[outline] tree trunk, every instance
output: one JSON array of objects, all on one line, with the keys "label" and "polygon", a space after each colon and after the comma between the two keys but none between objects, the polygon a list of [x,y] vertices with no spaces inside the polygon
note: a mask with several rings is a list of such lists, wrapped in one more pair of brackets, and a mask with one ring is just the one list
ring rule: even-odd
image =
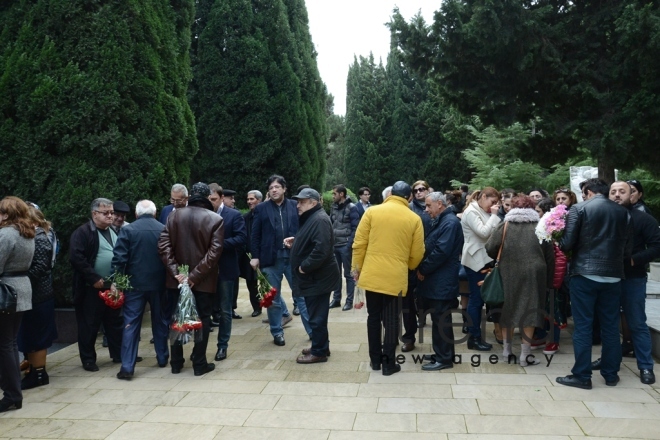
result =
[{"label": "tree trunk", "polygon": [[598,162],[598,178],[605,181],[609,184],[613,183],[615,180],[615,169],[613,165],[606,159],[600,158]]}]

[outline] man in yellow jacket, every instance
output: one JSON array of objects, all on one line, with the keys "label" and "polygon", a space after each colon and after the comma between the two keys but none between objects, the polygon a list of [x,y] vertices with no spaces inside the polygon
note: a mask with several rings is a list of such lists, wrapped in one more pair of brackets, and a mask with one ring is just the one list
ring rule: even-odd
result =
[{"label": "man in yellow jacket", "polygon": [[[409,209],[408,203],[411,197],[411,187],[403,181],[398,181],[393,185],[391,195],[381,205],[373,206],[365,212],[358,226],[354,240],[352,260],[358,287],[364,289],[366,293],[368,339],[371,364],[372,370],[380,370],[382,365],[382,374],[388,376],[401,370],[395,361],[395,351],[399,328],[400,301],[398,297],[407,295],[408,270],[415,270],[421,261],[425,251],[423,226],[420,217]],[[381,343],[381,334],[383,326],[385,330],[384,344]]]}]

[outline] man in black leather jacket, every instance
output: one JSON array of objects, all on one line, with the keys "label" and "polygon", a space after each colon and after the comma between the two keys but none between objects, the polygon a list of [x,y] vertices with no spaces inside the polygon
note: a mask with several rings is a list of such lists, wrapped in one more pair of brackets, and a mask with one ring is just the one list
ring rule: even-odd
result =
[{"label": "man in black leather jacket", "polygon": [[624,257],[630,258],[632,247],[632,225],[628,210],[608,199],[609,185],[600,179],[590,179],[582,183],[582,191],[585,201],[572,206],[569,212],[566,228],[559,244],[562,251],[572,253],[570,276],[571,301],[575,328],[573,335],[575,363],[570,376],[556,378],[557,382],[564,385],[587,389],[592,389],[591,377],[592,373],[591,359],[592,345],[593,321],[596,313],[600,321],[602,340],[602,366],[600,371],[608,386],[615,386],[619,380],[618,373],[621,360],[621,346],[619,338],[619,311],[621,295],[621,281],[624,277]]}]

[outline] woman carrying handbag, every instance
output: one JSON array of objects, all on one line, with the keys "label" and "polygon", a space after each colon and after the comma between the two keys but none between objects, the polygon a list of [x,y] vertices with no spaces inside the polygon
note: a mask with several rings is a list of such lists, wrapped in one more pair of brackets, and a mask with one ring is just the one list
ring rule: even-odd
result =
[{"label": "woman carrying handbag", "polygon": [[[540,325],[543,316],[533,311],[544,309],[546,289],[552,287],[554,271],[554,252],[551,244],[547,242],[540,244],[535,232],[539,217],[535,209],[535,201],[528,196],[522,195],[513,198],[511,211],[505,216],[505,221],[491,236],[486,244],[486,252],[493,258],[497,258],[501,248],[498,267],[504,293],[504,301],[500,321],[503,333],[503,357],[508,360],[512,354],[511,343],[514,327],[520,327],[523,337],[521,342],[520,366],[536,365],[540,362],[532,357],[530,344],[535,327]],[[507,228],[505,237],[503,232]]]}]

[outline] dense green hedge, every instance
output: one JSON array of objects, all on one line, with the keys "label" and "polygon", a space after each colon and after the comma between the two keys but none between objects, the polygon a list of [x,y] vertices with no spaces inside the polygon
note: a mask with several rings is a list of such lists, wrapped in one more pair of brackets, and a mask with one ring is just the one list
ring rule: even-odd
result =
[{"label": "dense green hedge", "polygon": [[132,205],[142,198],[151,198],[159,205],[168,198],[170,185],[178,180],[187,183],[191,159],[198,150],[193,116],[186,99],[187,87],[191,77],[189,58],[190,32],[194,9],[193,0],[118,0],[111,2],[80,0],[5,1],[0,3],[0,67],[0,194],[17,196],[37,202],[58,231],[63,248],[57,268],[56,285],[60,303],[70,290],[69,268],[67,250],[70,233],[89,217],[89,204],[97,196],[123,200]]}]

